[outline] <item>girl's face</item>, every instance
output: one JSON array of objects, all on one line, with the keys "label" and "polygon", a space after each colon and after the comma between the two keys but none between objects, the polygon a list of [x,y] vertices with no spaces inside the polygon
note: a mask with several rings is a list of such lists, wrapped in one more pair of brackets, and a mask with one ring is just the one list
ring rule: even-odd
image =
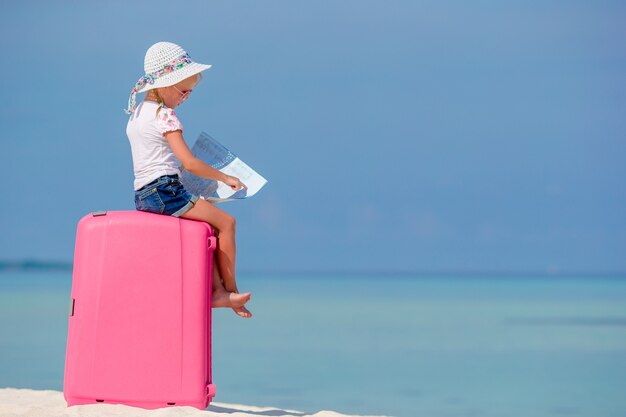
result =
[{"label": "girl's face", "polygon": [[183,103],[188,97],[192,90],[198,83],[200,78],[199,74],[196,74],[172,86],[160,88],[159,93],[165,105],[166,106],[173,109]]}]

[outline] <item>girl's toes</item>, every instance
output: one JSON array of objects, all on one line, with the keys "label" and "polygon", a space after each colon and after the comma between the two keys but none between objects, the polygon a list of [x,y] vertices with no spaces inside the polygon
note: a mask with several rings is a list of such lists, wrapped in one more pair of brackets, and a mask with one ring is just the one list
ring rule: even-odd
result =
[{"label": "girl's toes", "polygon": [[237,307],[232,309],[236,312],[235,313],[242,317],[247,318],[251,317],[252,315],[250,311],[245,308],[246,307],[240,306],[242,307]]}]

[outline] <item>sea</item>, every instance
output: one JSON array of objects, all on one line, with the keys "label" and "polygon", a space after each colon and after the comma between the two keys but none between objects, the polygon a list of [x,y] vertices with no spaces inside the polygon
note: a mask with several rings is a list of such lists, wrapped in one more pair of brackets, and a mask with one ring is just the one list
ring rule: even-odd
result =
[{"label": "sea", "polygon": [[[248,305],[254,317],[244,320],[229,309],[213,309],[213,380],[218,391],[214,401],[299,410],[305,415],[328,409],[347,414],[407,417],[626,417],[626,278],[596,275],[578,276],[419,275],[374,273],[279,273],[250,273],[237,276],[240,291],[253,293]],[[0,272],[0,387],[62,390],[72,271],[7,271]]]}]

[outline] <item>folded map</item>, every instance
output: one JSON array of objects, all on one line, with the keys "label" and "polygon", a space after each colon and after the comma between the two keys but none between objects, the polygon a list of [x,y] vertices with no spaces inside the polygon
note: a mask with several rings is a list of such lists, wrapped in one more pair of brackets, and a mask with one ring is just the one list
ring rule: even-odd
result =
[{"label": "folded map", "polygon": [[208,201],[216,203],[247,198],[255,194],[268,182],[260,175],[219,142],[206,133],[202,132],[191,149],[194,156],[216,169],[228,175],[239,178],[247,187],[239,190],[234,190],[223,182],[195,176],[181,166],[181,181],[186,190]]}]

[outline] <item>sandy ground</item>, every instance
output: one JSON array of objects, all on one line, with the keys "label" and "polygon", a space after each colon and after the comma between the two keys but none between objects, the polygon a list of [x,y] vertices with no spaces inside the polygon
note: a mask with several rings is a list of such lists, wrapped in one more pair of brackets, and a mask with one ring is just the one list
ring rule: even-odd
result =
[{"label": "sandy ground", "polygon": [[0,392],[0,417],[63,417],[67,416],[96,417],[122,416],[127,417],[165,417],[192,416],[215,417],[219,416],[230,417],[257,417],[261,416],[282,417],[354,417],[332,411],[324,410],[309,414],[292,410],[286,410],[274,408],[260,407],[214,402],[205,410],[199,410],[195,408],[186,406],[177,406],[153,410],[147,410],[140,408],[123,405],[104,404],[82,405],[67,407],[62,391],[3,388]]}]

